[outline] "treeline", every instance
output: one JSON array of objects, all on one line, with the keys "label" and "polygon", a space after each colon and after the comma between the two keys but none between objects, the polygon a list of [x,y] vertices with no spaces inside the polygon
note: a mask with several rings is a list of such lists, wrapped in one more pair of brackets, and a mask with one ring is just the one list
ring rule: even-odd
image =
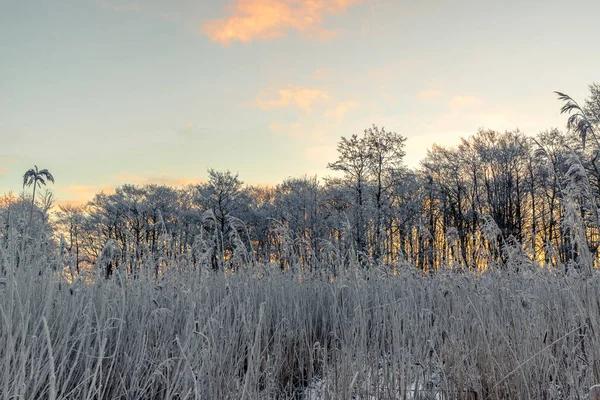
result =
[{"label": "treeline", "polygon": [[474,269],[492,266],[524,268],[532,264],[551,265],[563,268],[591,268],[598,259],[600,215],[600,173],[599,146],[595,136],[600,120],[600,85],[591,85],[589,98],[582,107],[563,94],[564,112],[571,113],[567,131],[552,129],[530,137],[517,130],[504,132],[482,129],[455,147],[432,146],[418,169],[408,169],[403,162],[405,137],[374,126],[357,135],[342,138],[338,145],[338,159],[327,165],[337,176],[320,181],[315,177],[290,178],[273,187],[246,186],[235,173],[209,170],[207,183],[179,189],[157,185],[122,185],[113,194],[99,193],[85,206],[65,205],[50,219],[52,196],[47,194],[36,205],[35,218],[27,223],[27,198],[4,197],[0,210],[3,243],[13,236],[33,237],[33,231],[60,237],[53,246],[69,255],[75,270],[101,262],[107,276],[117,267],[135,275],[143,265],[153,265],[157,273],[180,258],[199,268],[234,269],[258,263],[276,263],[282,268],[300,268],[306,270],[343,265],[346,258],[353,258],[363,265],[408,263],[429,272],[442,267]]}]

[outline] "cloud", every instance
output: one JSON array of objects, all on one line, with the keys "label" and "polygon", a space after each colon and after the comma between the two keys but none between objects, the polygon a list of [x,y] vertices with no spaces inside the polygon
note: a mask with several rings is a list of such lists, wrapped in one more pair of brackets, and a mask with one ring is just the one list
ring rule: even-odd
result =
[{"label": "cloud", "polygon": [[109,185],[90,186],[84,185],[69,185],[67,186],[57,185],[57,192],[59,192],[61,197],[57,202],[57,206],[69,204],[74,205],[83,205],[92,200],[96,194],[101,192],[110,193],[114,193],[115,189],[113,186]]},{"label": "cloud", "polygon": [[314,72],[312,76],[313,79],[317,80],[321,80],[328,79],[331,75],[331,70],[328,68],[317,68]]},{"label": "cloud", "polygon": [[3,161],[0,157],[0,176],[2,176],[8,172],[8,169],[4,163],[1,161]]},{"label": "cloud", "polygon": [[97,186],[87,185],[56,185],[56,192],[60,194],[60,198],[57,202],[57,205],[71,204],[74,205],[83,205],[92,200],[96,194],[102,192],[112,194],[118,186],[126,184],[132,184],[141,186],[149,184],[154,184],[180,188],[190,185],[201,184],[202,180],[195,178],[173,178],[165,173],[143,177],[135,174],[127,173],[122,173],[115,176],[115,180],[118,182],[113,185],[109,184],[95,185]]},{"label": "cloud", "polygon": [[235,4],[229,7],[229,15],[225,18],[208,21],[203,25],[202,30],[212,41],[228,46],[232,41],[249,42],[256,39],[268,40],[281,38],[286,36],[288,31],[293,30],[312,38],[327,39],[335,34],[321,26],[326,15],[343,13],[347,8],[365,0],[236,0]]},{"label": "cloud", "polygon": [[331,117],[336,119],[336,121],[341,122],[347,113],[354,108],[358,107],[358,103],[354,101],[342,101],[337,103],[335,107],[326,111],[325,114],[326,117]]},{"label": "cloud", "polygon": [[444,92],[440,90],[424,90],[426,91],[422,91],[417,94],[417,98],[421,99],[422,100],[433,100],[438,99],[444,96]]},{"label": "cloud", "polygon": [[13,164],[16,163],[17,159],[12,157],[0,155],[0,176],[4,175],[5,174],[10,171],[9,164]]},{"label": "cloud", "polygon": [[185,138],[190,138],[194,136],[197,131],[197,127],[192,123],[187,122],[182,128],[181,128],[177,130],[177,133],[180,137]]},{"label": "cloud", "polygon": [[[253,102],[254,106],[264,110],[271,110],[284,107],[295,107],[307,113],[311,112],[315,104],[319,104],[327,108],[322,115],[328,118],[334,118],[339,123],[349,111],[359,106],[356,101],[337,101],[325,90],[310,88],[294,85],[288,85],[283,89],[274,90],[268,89],[262,91]],[[279,130],[276,125],[269,127],[273,130]]]},{"label": "cloud", "polygon": [[477,96],[462,95],[458,95],[453,97],[448,101],[447,106],[451,109],[455,110],[475,107],[483,105],[486,101],[482,98]]},{"label": "cloud", "polygon": [[326,91],[293,85],[288,85],[286,88],[277,90],[263,90],[255,100],[254,105],[260,109],[267,110],[289,106],[294,106],[306,112],[310,112],[313,103],[323,102],[327,102],[331,100],[330,95]]},{"label": "cloud", "polygon": [[274,132],[278,132],[281,131],[284,126],[283,124],[277,121],[273,121],[269,126],[269,129]]}]

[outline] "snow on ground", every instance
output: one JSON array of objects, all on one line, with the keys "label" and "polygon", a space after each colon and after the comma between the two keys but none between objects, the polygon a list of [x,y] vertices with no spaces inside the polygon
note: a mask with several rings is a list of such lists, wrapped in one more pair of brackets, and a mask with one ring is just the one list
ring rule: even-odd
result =
[{"label": "snow on ground", "polygon": [[[391,377],[390,374],[380,367],[375,374],[363,374],[356,372],[351,380],[345,380],[345,382],[350,381],[348,386],[349,398],[356,400],[375,400],[401,398],[409,400],[443,400],[441,380],[439,374],[435,373],[431,375],[428,380],[419,379],[415,379],[406,387],[402,388],[398,383],[402,381],[399,376]],[[335,387],[335,383],[332,378],[335,374],[330,367],[324,377],[320,377],[313,379],[304,391],[302,398],[304,400],[322,400],[338,398],[340,393],[345,391],[343,388],[336,391]]]}]

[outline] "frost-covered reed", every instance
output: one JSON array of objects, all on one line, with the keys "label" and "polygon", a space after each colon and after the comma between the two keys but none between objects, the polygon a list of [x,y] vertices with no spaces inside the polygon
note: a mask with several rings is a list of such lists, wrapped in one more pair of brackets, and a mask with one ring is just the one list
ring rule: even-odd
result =
[{"label": "frost-covered reed", "polygon": [[383,268],[337,268],[337,277],[281,272],[278,267],[256,264],[232,273],[197,271],[184,265],[164,271],[156,280],[153,267],[131,279],[118,270],[107,280],[102,272],[71,282],[50,269],[41,272],[33,254],[26,258],[31,264],[15,268],[8,254],[2,254],[4,272],[0,282],[0,390],[2,398],[105,399],[223,399],[227,398],[336,399],[504,399],[508,398],[555,399],[589,398],[592,388],[600,383],[600,274],[562,276],[547,270],[533,269],[518,274],[495,270],[480,274],[445,272],[427,276],[408,265],[398,265],[395,271]]}]

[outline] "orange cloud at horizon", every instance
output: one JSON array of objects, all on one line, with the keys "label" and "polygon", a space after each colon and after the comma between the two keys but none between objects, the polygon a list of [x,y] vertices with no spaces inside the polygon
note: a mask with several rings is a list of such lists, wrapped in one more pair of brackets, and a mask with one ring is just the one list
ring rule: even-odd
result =
[{"label": "orange cloud at horizon", "polygon": [[93,199],[95,195],[101,192],[109,194],[114,194],[117,187],[126,184],[142,185],[153,184],[182,188],[186,186],[205,182],[196,178],[172,178],[164,173],[157,176],[143,177],[134,174],[124,173],[116,176],[117,180],[121,182],[115,185],[109,184],[104,184],[95,186],[85,185],[70,185],[62,187],[58,186],[58,190],[61,194],[58,201],[56,203],[58,206],[63,205],[84,205]]},{"label": "orange cloud at horizon", "polygon": [[108,193],[114,193],[115,187],[111,185],[87,186],[89,185],[70,185],[62,189],[66,199],[60,199],[56,202],[58,206],[65,205],[75,205],[77,206],[84,205],[93,199],[95,195],[101,192]]},{"label": "orange cloud at horizon", "polygon": [[237,0],[235,5],[229,7],[230,15],[224,18],[208,21],[203,25],[202,30],[212,41],[227,45],[234,41],[248,42],[257,39],[267,40],[285,37],[288,30],[295,30],[306,36],[327,39],[335,34],[321,26],[326,15],[343,13],[348,7],[360,3],[366,0]]}]

